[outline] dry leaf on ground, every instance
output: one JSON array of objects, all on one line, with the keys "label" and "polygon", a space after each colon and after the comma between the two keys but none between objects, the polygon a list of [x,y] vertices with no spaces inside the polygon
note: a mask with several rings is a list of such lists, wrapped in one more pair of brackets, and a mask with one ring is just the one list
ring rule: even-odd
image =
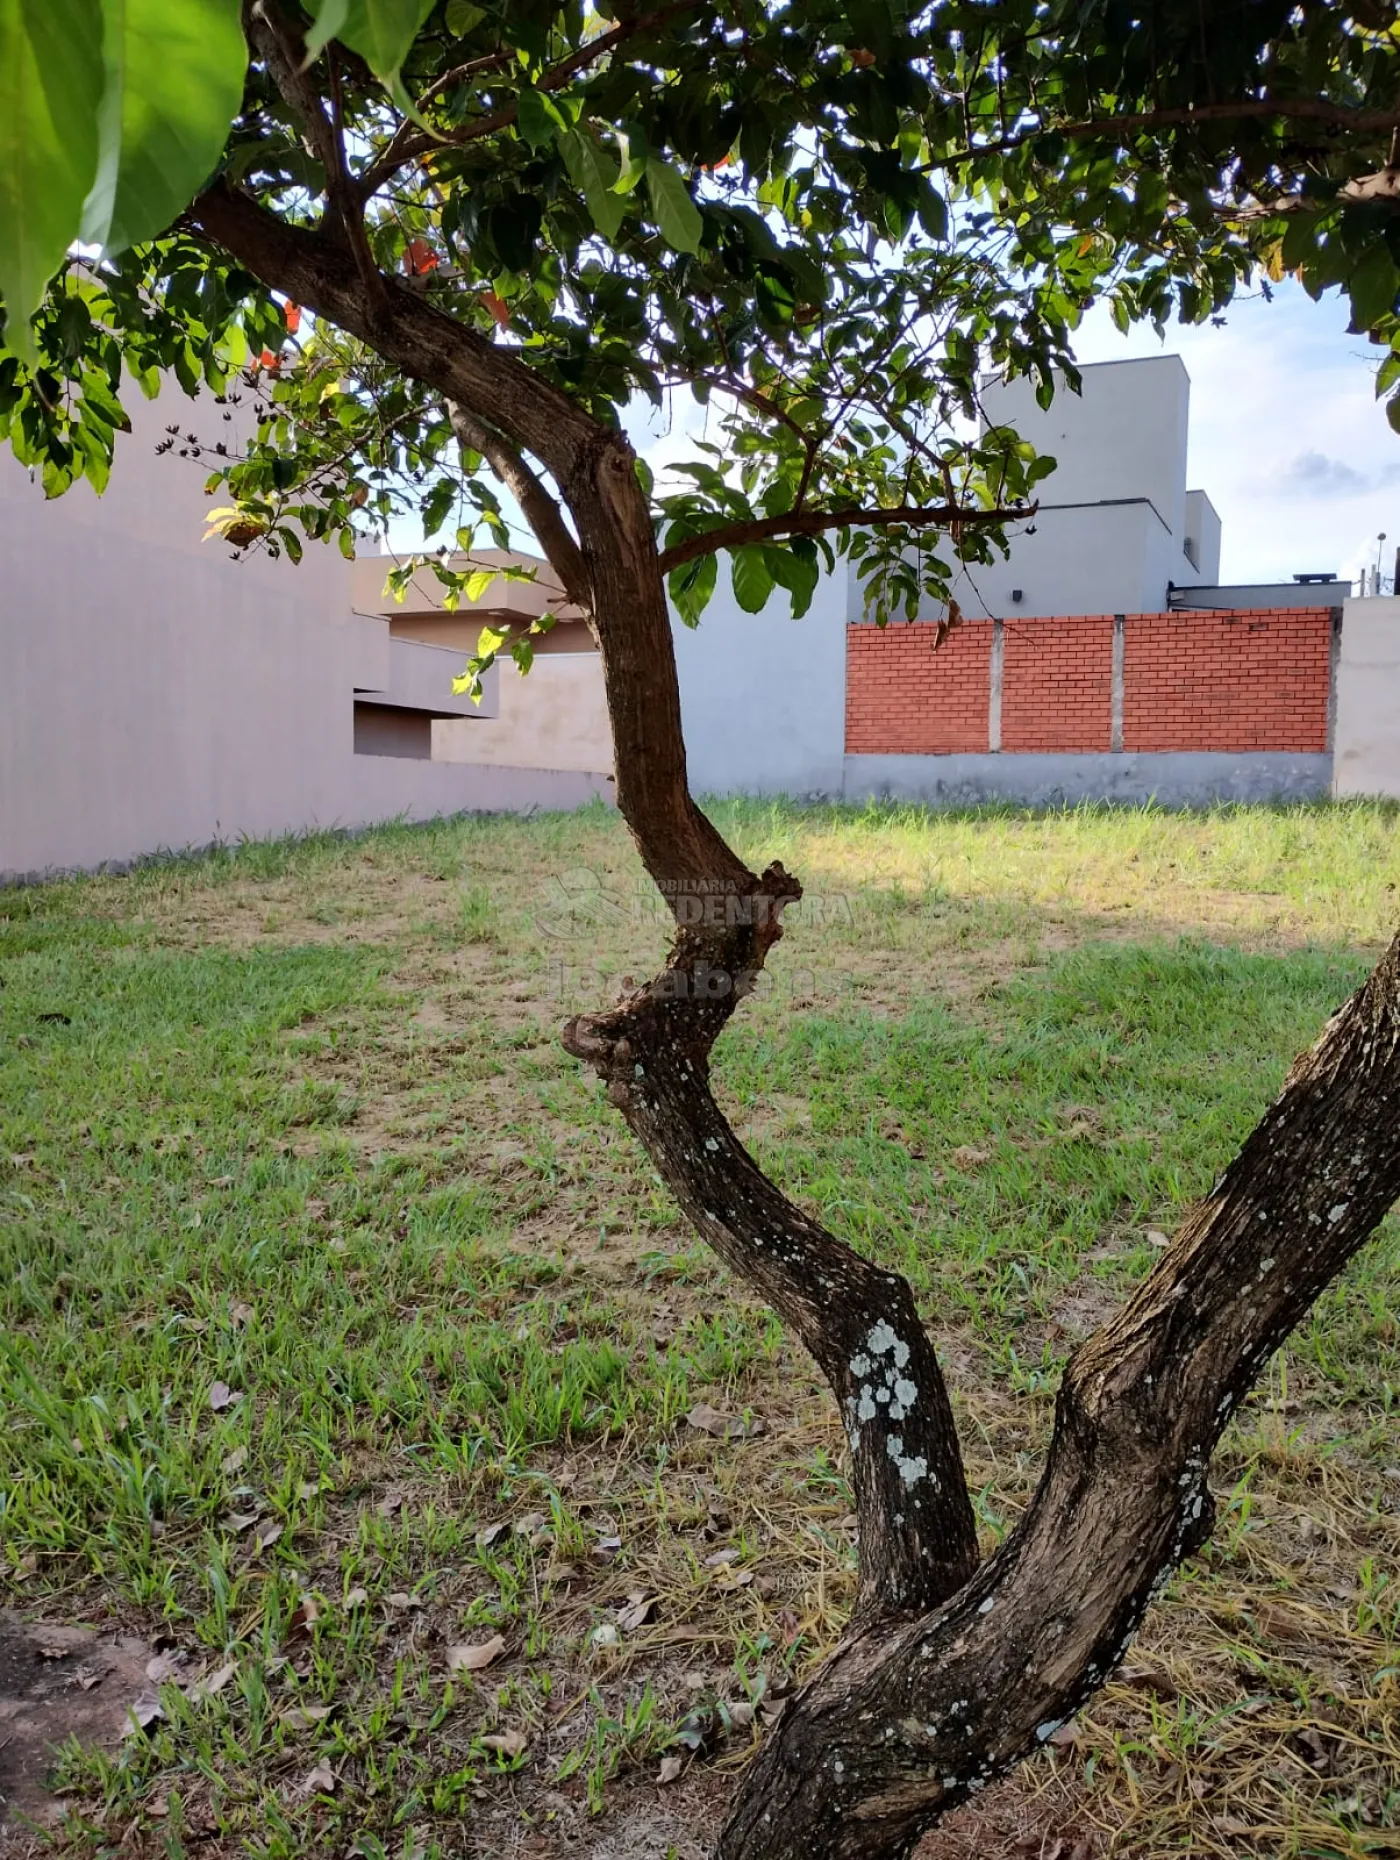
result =
[{"label": "dry leaf on ground", "polygon": [[449,1647],[447,1653],[448,1669],[452,1672],[466,1671],[471,1672],[482,1670],[489,1666],[504,1653],[506,1646],[504,1638],[498,1635],[485,1642],[473,1644],[457,1644]]}]

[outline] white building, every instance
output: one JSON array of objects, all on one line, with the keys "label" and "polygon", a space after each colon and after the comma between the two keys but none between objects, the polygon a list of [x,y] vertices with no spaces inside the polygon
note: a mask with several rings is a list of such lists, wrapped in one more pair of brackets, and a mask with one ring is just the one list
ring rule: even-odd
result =
[{"label": "white building", "polygon": [[1050,408],[1039,408],[1031,380],[991,380],[982,387],[983,426],[1010,425],[1040,453],[1057,459],[1057,470],[1039,483],[1036,516],[1012,531],[1010,557],[966,573],[955,592],[965,616],[1001,618],[1080,614],[1162,612],[1174,607],[1273,606],[1343,599],[1350,590],[1324,575],[1266,588],[1222,589],[1219,585],[1221,522],[1205,490],[1187,488],[1190,380],[1179,356],[1087,364],[1082,370],[1082,394],[1060,381]]}]

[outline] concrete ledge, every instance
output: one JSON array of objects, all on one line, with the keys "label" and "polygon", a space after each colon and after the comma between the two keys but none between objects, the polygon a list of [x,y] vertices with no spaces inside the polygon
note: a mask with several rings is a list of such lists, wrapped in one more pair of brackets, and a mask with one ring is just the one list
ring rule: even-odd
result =
[{"label": "concrete ledge", "polygon": [[479,707],[466,695],[453,693],[453,679],[465,670],[462,651],[391,637],[387,644],[386,682],[379,686],[356,686],[356,696],[381,704],[418,710],[440,718],[493,718],[499,713],[498,678],[494,666],[483,680],[483,697]]},{"label": "concrete ledge", "polygon": [[1049,754],[849,755],[845,758],[844,793],[846,800],[905,799],[952,806],[1002,801],[1039,806],[1095,801],[1187,807],[1223,802],[1258,802],[1320,798],[1329,794],[1333,759],[1324,754],[1182,752],[1140,753]]}]

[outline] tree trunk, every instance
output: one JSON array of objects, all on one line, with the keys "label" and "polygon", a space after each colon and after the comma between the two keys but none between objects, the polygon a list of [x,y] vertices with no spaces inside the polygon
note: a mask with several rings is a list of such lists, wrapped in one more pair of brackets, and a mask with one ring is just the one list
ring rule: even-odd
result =
[{"label": "tree trunk", "polygon": [[584,594],[598,638],[616,750],[617,803],[678,924],[664,972],[612,1012],[571,1021],[564,1043],[602,1075],[608,1092],[700,1233],[793,1327],[830,1381],[848,1429],[860,1532],[860,1590],[855,1618],[841,1646],[796,1697],[739,1785],[717,1860],[900,1860],[935,1821],[1044,1742],[1121,1660],[1156,1588],[1211,1528],[1206,1469],[1223,1427],[1260,1368],[1400,1195],[1400,939],[1289,1076],[1281,1096],[1123,1311],[1083,1347],[1065,1374],[1045,1473],[1025,1518],[1006,1544],[979,1569],[972,1512],[944,1380],[906,1282],[860,1258],[784,1197],[738,1142],[709,1091],[710,1048],[781,934],[781,911],[801,887],[776,863],[758,877],[728,847],[688,794],[672,638],[652,526],[629,446],[521,361],[391,280],[371,293],[341,243],[284,223],[221,183],[191,210],[195,224],[271,285],[364,340],[506,446],[539,459],[561,490],[579,542],[549,521],[562,582]]},{"label": "tree trunk", "polygon": [[950,1603],[920,1620],[863,1621],[793,1702],[744,1778],[718,1848],[721,1860],[903,1860],[928,1826],[1030,1753],[1081,1707],[1121,1661],[1155,1591],[1208,1535],[1214,1513],[1205,1481],[1211,1455],[1229,1418],[1265,1362],[1400,1196],[1400,936],[1369,980],[1332,1020],[1214,1190],[1193,1211],[1129,1304],[1082,1347],[1064,1375],[1046,1471],[1023,1523]]}]

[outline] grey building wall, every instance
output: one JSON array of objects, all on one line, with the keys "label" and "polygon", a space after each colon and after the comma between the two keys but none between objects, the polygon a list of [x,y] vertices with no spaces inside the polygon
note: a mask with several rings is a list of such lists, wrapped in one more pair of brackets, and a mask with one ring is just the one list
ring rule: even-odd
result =
[{"label": "grey building wall", "polygon": [[1171,609],[1232,610],[1266,610],[1289,607],[1342,607],[1351,596],[1351,583],[1343,581],[1329,580],[1309,583],[1293,582],[1270,584],[1184,585],[1179,581],[1170,594]]},{"label": "grey building wall", "polygon": [[1335,763],[1335,791],[1338,796],[1379,796],[1400,799],[1400,598],[1374,598],[1347,601],[1344,610],[1337,672],[1334,735]]},{"label": "grey building wall", "polygon": [[1186,497],[1185,537],[1183,541],[1183,553],[1187,560],[1173,580],[1215,585],[1219,580],[1222,531],[1221,520],[1208,495],[1202,490],[1188,490]]},{"label": "grey building wall", "polygon": [[1050,408],[1040,408],[1030,379],[984,381],[981,394],[985,425],[1010,425],[1041,454],[1055,458],[1058,468],[1035,487],[1035,516],[1009,530],[1010,556],[960,576],[955,593],[967,617],[1040,616],[1161,610],[1169,581],[1197,578],[1184,555],[1188,513],[1186,481],[1190,383],[1180,357],[1164,356],[1097,363],[1082,368],[1082,393],[1076,394],[1060,379]]},{"label": "grey building wall", "polygon": [[672,619],[691,787],[696,794],[839,795],[842,791],[845,727],[847,573],[822,578],[806,616],[794,622],[786,593],[776,592],[762,612],[753,616],[739,608],[730,588],[729,557],[723,556],[716,594],[695,630]]},{"label": "grey building wall", "polygon": [[[234,564],[221,542],[204,543],[204,470],[153,448],[172,418],[212,439],[226,431],[218,408],[167,391],[155,405],[130,396],[134,431],[120,436],[111,487],[101,500],[85,484],[51,503],[8,451],[0,465],[0,878],[127,863],[146,855],[233,839],[482,809],[574,806],[611,788],[604,776],[512,767],[482,769],[393,754],[355,754],[355,700],[486,728],[450,687],[461,653],[390,638],[388,622],[352,611],[350,565],[335,551],[312,546],[300,567],[255,556]],[[477,717],[494,715],[498,695],[494,679]]]}]

